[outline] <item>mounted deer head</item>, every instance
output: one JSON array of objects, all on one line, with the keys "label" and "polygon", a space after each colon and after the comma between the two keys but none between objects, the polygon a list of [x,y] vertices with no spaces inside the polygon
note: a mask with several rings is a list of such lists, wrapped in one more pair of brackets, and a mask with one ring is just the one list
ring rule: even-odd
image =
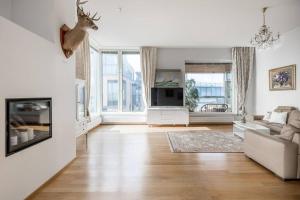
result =
[{"label": "mounted deer head", "polygon": [[97,18],[97,13],[96,13],[91,17],[89,12],[85,13],[81,5],[82,5],[88,2],[88,1],[79,2],[81,0],[77,0],[76,4],[77,6],[77,13],[78,21],[74,28],[72,29],[68,28],[65,24],[61,28],[61,40],[62,48],[66,57],[69,58],[78,47],[84,39],[87,33],[88,28],[89,29],[98,30],[98,26],[94,23],[100,20],[100,17]]}]

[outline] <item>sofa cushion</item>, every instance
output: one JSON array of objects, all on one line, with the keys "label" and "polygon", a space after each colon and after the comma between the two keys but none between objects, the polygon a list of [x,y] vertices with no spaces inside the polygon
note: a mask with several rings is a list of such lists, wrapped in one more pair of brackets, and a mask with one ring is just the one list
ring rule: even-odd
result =
[{"label": "sofa cushion", "polygon": [[299,129],[300,129],[300,111],[296,110],[292,111],[289,115],[288,122],[288,124],[290,124],[295,127]]},{"label": "sofa cushion", "polygon": [[284,125],[283,124],[273,123],[263,120],[257,120],[255,121],[254,122],[254,123],[264,126],[270,129],[270,131],[272,135],[276,134],[280,134],[281,130],[282,129]]},{"label": "sofa cushion", "polygon": [[269,128],[270,128],[271,132],[275,132],[275,134],[279,134],[284,126],[283,124],[274,123],[270,123],[266,126]]},{"label": "sofa cushion", "polygon": [[268,121],[273,123],[286,124],[287,120],[287,117],[288,113],[286,112],[277,112],[273,111],[271,115],[269,120]]},{"label": "sofa cushion", "polygon": [[267,126],[267,125],[269,122],[265,120],[254,120],[256,121],[252,121],[255,123],[263,126]]},{"label": "sofa cushion", "polygon": [[300,129],[298,129],[293,126],[289,124],[287,125],[285,125],[282,129],[280,133],[281,134],[277,136],[280,138],[285,139],[291,141],[292,141],[295,134],[295,133],[300,132]]}]

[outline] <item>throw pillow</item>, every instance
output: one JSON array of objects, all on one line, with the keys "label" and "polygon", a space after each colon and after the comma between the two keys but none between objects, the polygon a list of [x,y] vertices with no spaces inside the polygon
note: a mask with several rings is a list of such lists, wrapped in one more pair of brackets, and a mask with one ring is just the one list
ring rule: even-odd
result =
[{"label": "throw pillow", "polygon": [[272,112],[267,112],[266,115],[265,114],[263,120],[265,121],[269,121],[271,116]]},{"label": "throw pillow", "polygon": [[275,112],[273,111],[269,120],[269,122],[273,123],[286,124],[287,118],[287,114],[289,113],[285,112]]},{"label": "throw pillow", "polygon": [[289,124],[287,125],[285,125],[282,129],[280,135],[276,136],[278,137],[286,140],[292,141],[295,133],[298,133],[300,130],[296,128]]},{"label": "throw pillow", "polygon": [[289,115],[288,124],[290,124],[295,127],[300,129],[300,111],[296,110],[294,111],[292,111]]}]

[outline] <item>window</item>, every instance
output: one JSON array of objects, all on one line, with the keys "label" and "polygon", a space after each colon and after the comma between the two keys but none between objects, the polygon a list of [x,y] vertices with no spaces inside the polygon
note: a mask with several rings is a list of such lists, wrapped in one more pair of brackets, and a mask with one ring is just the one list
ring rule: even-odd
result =
[{"label": "window", "polygon": [[125,112],[140,112],[144,110],[144,106],[142,96],[142,81],[141,76],[140,57],[139,53],[131,52],[123,52],[122,55],[122,61],[123,65],[122,67],[123,71],[122,76],[122,80],[123,102],[122,111]]},{"label": "window", "polygon": [[144,111],[144,104],[142,96],[142,83],[140,61],[140,56],[139,52],[125,51],[102,51],[102,78],[103,82],[102,91],[103,96],[102,105],[102,112],[140,112]]},{"label": "window", "polygon": [[119,80],[119,70],[118,53],[116,52],[102,52],[102,95],[103,98],[102,103],[102,111],[107,112],[114,112],[118,111],[118,106]]},{"label": "window", "polygon": [[116,80],[107,80],[107,107],[109,111],[114,111],[118,109],[118,81]]},{"label": "window", "polygon": [[89,110],[91,117],[94,117],[99,115],[100,113],[100,56],[98,51],[91,47],[90,50],[90,62],[91,66],[90,73],[90,95]]},{"label": "window", "polygon": [[[186,99],[189,99],[186,104],[195,104],[194,106],[190,106],[194,112],[232,112],[232,92],[231,69],[231,64],[191,64],[193,65],[186,64],[186,82],[188,87],[194,87],[198,93],[199,98],[194,98],[194,101],[190,101],[192,96],[189,92],[194,90],[192,89],[186,88]],[[195,83],[193,84],[188,84],[188,83],[192,81]]]}]

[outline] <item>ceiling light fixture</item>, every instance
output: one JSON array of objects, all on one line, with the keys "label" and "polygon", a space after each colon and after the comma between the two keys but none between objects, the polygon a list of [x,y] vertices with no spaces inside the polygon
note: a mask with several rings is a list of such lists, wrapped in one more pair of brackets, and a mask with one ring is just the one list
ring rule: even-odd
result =
[{"label": "ceiling light fixture", "polygon": [[260,28],[257,34],[251,39],[250,43],[260,49],[266,49],[272,47],[276,41],[278,41],[280,37],[280,36],[279,32],[276,36],[273,36],[273,32],[272,32],[270,27],[266,25],[265,21],[265,14],[268,8],[269,7],[264,7],[262,11],[263,13],[263,24]]},{"label": "ceiling light fixture", "polygon": [[119,7],[115,10],[117,10],[117,12],[121,13],[122,11],[122,7]]}]

